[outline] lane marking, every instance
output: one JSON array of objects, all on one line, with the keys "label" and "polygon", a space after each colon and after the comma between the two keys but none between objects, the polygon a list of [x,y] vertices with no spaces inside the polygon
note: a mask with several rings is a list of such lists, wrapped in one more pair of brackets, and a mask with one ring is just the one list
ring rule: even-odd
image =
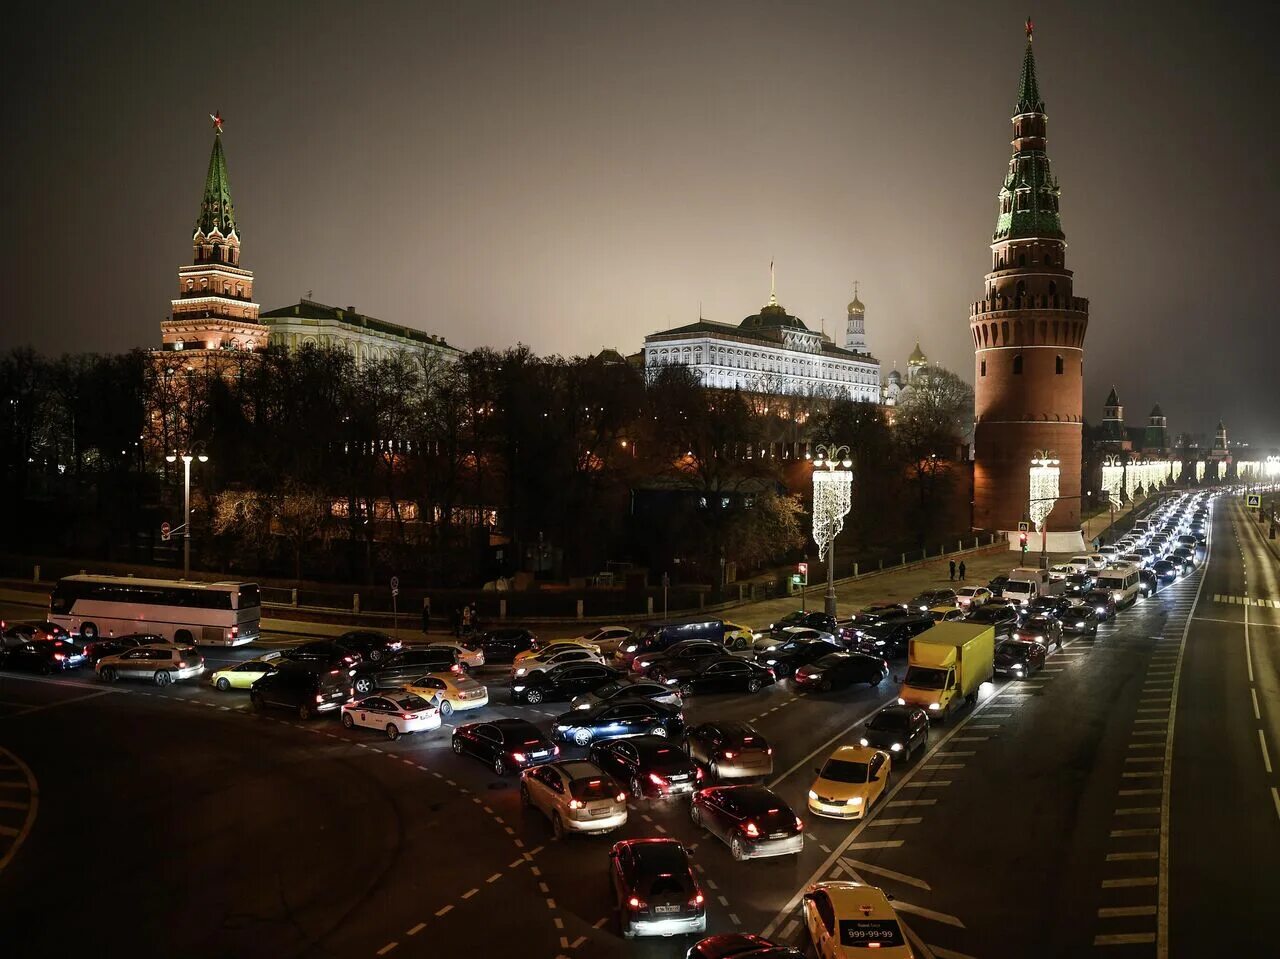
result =
[{"label": "lane marking", "polygon": [[930,885],[923,880],[877,865],[853,859],[843,858],[839,862],[847,869],[871,873],[928,891],[932,891]]},{"label": "lane marking", "polygon": [[441,910],[436,911],[435,916],[438,918],[442,917],[454,909],[454,907],[452,904],[448,904],[440,909]]},{"label": "lane marking", "polygon": [[398,946],[398,942],[393,941],[385,945],[377,951],[376,955],[381,956],[385,955],[396,948]]},{"label": "lane marking", "polygon": [[848,844],[845,848],[848,850],[864,850],[886,848],[898,848],[905,844],[903,840],[888,840],[886,841],[873,841],[855,842]]},{"label": "lane marking", "polygon": [[1158,852],[1123,852],[1121,853],[1109,853],[1105,856],[1107,861],[1155,860],[1158,859]]},{"label": "lane marking", "polygon": [[890,819],[878,818],[868,823],[868,827],[876,827],[918,824],[923,821],[921,817],[908,817],[904,818],[888,818]]},{"label": "lane marking", "polygon": [[1146,944],[1156,942],[1156,935],[1152,933],[1130,933],[1128,934],[1119,934],[1099,935],[1095,936],[1093,943],[1096,946],[1138,944]]},{"label": "lane marking", "polygon": [[1127,906],[1125,907],[1103,907],[1098,909],[1098,918],[1114,918],[1144,916],[1152,916],[1156,914],[1156,906]]},{"label": "lane marking", "polygon": [[893,906],[896,911],[919,915],[934,921],[962,929],[966,928],[961,920],[957,917],[900,900],[895,900]]},{"label": "lane marking", "polygon": [[467,892],[463,894],[461,898],[465,900],[469,899],[475,895],[479,892],[479,888],[472,888]]},{"label": "lane marking", "polygon": [[1116,838],[1144,837],[1157,836],[1160,834],[1160,830],[1155,827],[1143,828],[1121,829],[1114,829],[1110,831],[1110,838]]},{"label": "lane marking", "polygon": [[419,933],[426,927],[426,923],[420,922],[406,932],[406,935],[413,936]]},{"label": "lane marking", "polygon": [[1272,775],[1272,766],[1267,747],[1265,736],[1262,729],[1257,730],[1261,748],[1265,770],[1268,775]]},{"label": "lane marking", "polygon": [[909,800],[895,800],[884,803],[886,807],[921,806],[930,806],[938,804],[936,799],[913,799]]},{"label": "lane marking", "polygon": [[1114,879],[1107,879],[1102,882],[1102,888],[1124,888],[1137,887],[1156,886],[1159,878],[1153,875],[1148,877],[1137,877]]}]

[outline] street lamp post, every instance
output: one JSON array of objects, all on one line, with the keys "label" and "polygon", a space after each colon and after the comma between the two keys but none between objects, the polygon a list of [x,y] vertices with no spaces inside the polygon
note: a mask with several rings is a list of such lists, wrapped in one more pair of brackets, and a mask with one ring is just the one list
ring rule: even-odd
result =
[{"label": "street lamp post", "polygon": [[166,459],[170,464],[181,458],[184,464],[184,521],[179,528],[182,532],[184,544],[183,551],[184,555],[183,580],[189,579],[190,565],[190,487],[191,465],[193,459],[205,464],[209,458],[206,454],[184,452],[167,454]]},{"label": "street lamp post", "polygon": [[1042,542],[1041,559],[1041,569],[1047,569],[1047,535],[1046,522],[1059,497],[1060,462],[1051,451],[1036,451],[1031,461],[1030,472],[1028,515],[1041,535]]},{"label": "street lamp post", "polygon": [[848,446],[816,445],[815,452],[813,478],[814,497],[813,508],[813,539],[818,546],[819,560],[826,559],[827,569],[827,588],[824,600],[824,612],[833,617],[837,615],[834,582],[835,555],[834,542],[851,507],[852,463]]}]

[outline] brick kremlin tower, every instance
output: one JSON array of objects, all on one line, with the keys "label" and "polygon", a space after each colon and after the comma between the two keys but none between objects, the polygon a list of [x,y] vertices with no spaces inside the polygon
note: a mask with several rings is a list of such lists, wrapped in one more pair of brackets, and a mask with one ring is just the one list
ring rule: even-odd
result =
[{"label": "brick kremlin tower", "polygon": [[999,197],[998,225],[992,239],[992,271],[986,275],[984,298],[972,304],[970,325],[975,347],[975,408],[974,527],[1009,532],[1010,547],[1016,548],[1018,522],[1028,517],[1031,460],[1044,450],[1060,462],[1059,499],[1045,524],[1049,552],[1080,552],[1083,547],[1080,517],[1082,422],[1083,345],[1088,323],[1088,300],[1073,296],[1072,272],[1066,268],[1066,242],[1059,215],[1059,190],[1046,153],[1046,117],[1036,78],[1032,22],[1026,22],[1026,45],[1013,121],[1013,153]]},{"label": "brick kremlin tower", "polygon": [[193,234],[193,264],[179,268],[179,296],[171,302],[172,315],[161,324],[164,351],[181,351],[188,365],[197,358],[211,359],[226,355],[226,351],[253,351],[266,349],[269,329],[258,322],[259,306],[253,300],[253,273],[240,267],[240,240],[230,194],[226,162],[222,145],[222,118],[216,113],[212,118],[215,134],[200,210]]}]

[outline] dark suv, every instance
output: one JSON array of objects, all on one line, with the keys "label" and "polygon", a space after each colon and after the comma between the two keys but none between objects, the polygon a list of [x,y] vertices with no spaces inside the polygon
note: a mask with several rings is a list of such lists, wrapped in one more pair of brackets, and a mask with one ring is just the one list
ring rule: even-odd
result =
[{"label": "dark suv", "polygon": [[284,664],[279,669],[256,680],[250,688],[250,701],[254,708],[260,710],[271,707],[295,711],[300,719],[307,720],[322,712],[335,711],[354,698],[346,670],[338,669],[311,669],[304,665]]},{"label": "dark suv", "polygon": [[905,655],[910,639],[935,625],[929,616],[913,616],[867,628],[862,634],[853,647],[857,651],[885,658],[890,658]]},{"label": "dark suv", "polygon": [[456,650],[449,647],[411,648],[392,653],[378,662],[362,662],[356,665],[352,684],[357,694],[368,695],[380,688],[400,687],[429,673],[463,672]]},{"label": "dark suv", "polygon": [[662,838],[628,839],[615,844],[610,854],[611,874],[623,938],[651,935],[670,936],[676,934],[701,933],[706,931],[706,908],[703,894],[694,876],[684,847],[674,840]]},{"label": "dark suv", "polygon": [[477,644],[484,654],[486,664],[491,664],[513,662],[517,654],[536,648],[537,637],[527,629],[506,627],[486,631]]}]

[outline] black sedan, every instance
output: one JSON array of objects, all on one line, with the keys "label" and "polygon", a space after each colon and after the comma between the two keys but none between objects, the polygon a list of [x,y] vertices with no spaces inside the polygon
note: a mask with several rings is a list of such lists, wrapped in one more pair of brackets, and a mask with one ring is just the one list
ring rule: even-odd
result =
[{"label": "black sedan", "polygon": [[753,934],[732,933],[714,935],[700,940],[688,949],[685,959],[804,959],[805,953],[797,949],[783,945]]},{"label": "black sedan", "polygon": [[994,672],[998,675],[1003,675],[1015,678],[1024,678],[1045,665],[1047,654],[1047,647],[1037,642],[1014,640],[1005,640],[996,647],[994,659]]},{"label": "black sedan", "polygon": [[1017,623],[1018,617],[1018,607],[1004,603],[989,603],[967,615],[966,621],[993,627],[997,638],[1009,636]]},{"label": "black sedan", "polygon": [[1107,589],[1096,589],[1090,591],[1083,596],[1083,604],[1092,607],[1100,621],[1107,621],[1115,618],[1117,609],[1113,594]]},{"label": "black sedan", "polygon": [[364,661],[378,662],[401,649],[403,645],[401,641],[380,632],[368,630],[358,630],[345,632],[334,640],[336,646],[358,653]]},{"label": "black sedan", "polygon": [[759,785],[713,786],[695,793],[691,802],[690,815],[695,825],[706,829],[726,843],[735,860],[801,854],[804,845],[803,824],[783,799],[767,788]]},{"label": "black sedan", "polygon": [[1148,568],[1142,568],[1139,572],[1139,594],[1144,597],[1154,595],[1158,590],[1159,584],[1159,580],[1154,571]]},{"label": "black sedan", "polygon": [[597,704],[605,702],[618,703],[640,701],[655,701],[678,708],[683,704],[678,692],[663,684],[650,680],[623,680],[609,683],[589,693],[577,696],[570,702],[573,709],[588,709]]},{"label": "black sedan", "polygon": [[1158,578],[1162,582],[1171,582],[1177,579],[1181,572],[1181,565],[1173,562],[1167,559],[1161,559],[1154,563],[1152,568]]},{"label": "black sedan", "polygon": [[1061,618],[1062,629],[1066,633],[1074,635],[1087,635],[1096,636],[1101,618],[1096,611],[1096,607],[1086,604],[1074,606]]},{"label": "black sedan", "polygon": [[85,665],[87,660],[81,648],[66,639],[38,640],[5,646],[0,653],[0,665],[7,669],[33,672],[43,675],[79,668]]},{"label": "black sedan", "polygon": [[1067,576],[1064,587],[1063,595],[1071,599],[1077,599],[1092,589],[1095,583],[1095,577],[1088,573],[1075,573]]},{"label": "black sedan", "polygon": [[678,737],[684,732],[684,714],[678,709],[650,701],[641,702],[600,703],[586,710],[573,710],[557,716],[552,728],[554,736],[561,741],[586,747],[596,740],[648,735]]},{"label": "black sedan", "polygon": [[511,663],[518,653],[534,649],[537,642],[536,636],[527,629],[517,628],[500,628],[486,631],[477,644],[483,653],[487,664]]},{"label": "black sedan", "polygon": [[83,645],[83,651],[90,663],[95,663],[105,656],[114,655],[139,646],[148,645],[164,644],[168,641],[163,637],[155,634],[135,633],[115,637],[95,639]]},{"label": "black sedan", "polygon": [[633,798],[665,798],[692,793],[700,785],[704,774],[685,752],[664,736],[645,735],[626,739],[604,740],[591,745],[588,758],[618,781],[626,784]]},{"label": "black sedan", "polygon": [[840,647],[824,640],[789,640],[765,652],[756,654],[756,661],[773,670],[776,677],[780,679],[793,675],[798,669],[834,652],[840,651]]},{"label": "black sedan", "polygon": [[513,702],[535,704],[547,701],[566,701],[580,695],[592,692],[608,684],[617,682],[623,675],[620,671],[595,662],[566,662],[544,669],[535,669],[524,676],[514,677],[511,682],[511,697]]},{"label": "black sedan", "polygon": [[770,624],[766,632],[780,637],[788,627],[805,627],[815,629],[835,635],[839,625],[835,617],[816,611],[795,611]]},{"label": "black sedan", "polygon": [[552,761],[559,755],[559,747],[552,744],[532,723],[518,719],[505,718],[489,722],[476,723],[459,726],[453,732],[451,744],[455,754],[473,756],[490,766],[497,775]]},{"label": "black sedan", "polygon": [[1054,596],[1050,595],[1042,595],[1035,598],[1029,606],[1023,608],[1020,612],[1020,616],[1024,621],[1033,616],[1043,614],[1059,618],[1063,617],[1073,606],[1071,599],[1063,595]]},{"label": "black sedan", "polygon": [[730,657],[720,660],[656,670],[653,678],[677,689],[684,696],[707,693],[740,692],[757,693],[761,688],[776,683],[776,676],[770,669],[744,659]]},{"label": "black sedan", "polygon": [[860,683],[876,686],[880,684],[888,674],[888,663],[877,655],[855,652],[834,652],[798,669],[793,680],[797,689],[827,691]]},{"label": "black sedan", "polygon": [[910,639],[935,625],[933,620],[930,616],[913,615],[864,629],[854,645],[855,650],[886,658],[892,658],[906,655]]},{"label": "black sedan", "polygon": [[908,758],[918,750],[927,747],[929,724],[926,712],[915,706],[894,704],[882,709],[864,726],[859,744],[890,751],[895,757],[902,756]]},{"label": "black sedan", "polygon": [[1025,641],[1032,641],[1044,645],[1047,651],[1056,645],[1061,650],[1063,632],[1062,623],[1057,617],[1043,613],[1030,615],[1013,630],[1013,638]]},{"label": "black sedan", "polygon": [[911,599],[908,603],[902,604],[909,609],[919,612],[923,612],[933,607],[945,605],[956,605],[957,595],[955,590],[951,588],[939,588],[924,591]]},{"label": "black sedan", "polygon": [[729,655],[723,643],[704,639],[681,640],[661,651],[646,652],[636,655],[631,664],[632,670],[645,676],[653,676],[654,670],[724,658]]},{"label": "black sedan", "polygon": [[685,848],[675,840],[662,838],[627,839],[615,844],[610,853],[610,882],[613,888],[622,936],[627,939],[648,935],[665,936],[706,932],[706,900],[695,878]]},{"label": "black sedan", "polygon": [[338,645],[333,640],[318,640],[303,643],[284,652],[282,658],[292,661],[330,669],[347,669],[353,676],[355,667],[362,659],[360,653]]},{"label": "black sedan", "polygon": [[451,647],[407,648],[384,656],[378,662],[360,662],[354,666],[354,677],[352,683],[356,693],[361,696],[370,694],[376,690],[404,686],[427,674],[449,672],[460,674],[462,670],[456,650]]}]

